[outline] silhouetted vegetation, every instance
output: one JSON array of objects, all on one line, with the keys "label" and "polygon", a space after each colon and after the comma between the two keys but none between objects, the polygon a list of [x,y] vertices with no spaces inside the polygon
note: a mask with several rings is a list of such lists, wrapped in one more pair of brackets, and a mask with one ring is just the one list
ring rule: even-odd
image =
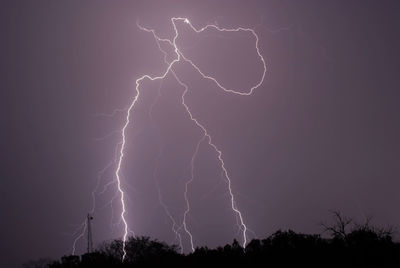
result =
[{"label": "silhouetted vegetation", "polygon": [[321,224],[330,237],[324,238],[317,234],[312,235],[297,233],[291,230],[284,231],[280,230],[265,239],[255,239],[250,241],[244,250],[236,240],[231,244],[213,249],[203,247],[197,248],[193,253],[185,255],[179,254],[177,246],[170,246],[164,243],[145,237],[130,237],[127,242],[126,247],[127,254],[124,262],[121,262],[122,256],[122,240],[116,240],[109,242],[105,242],[99,246],[95,252],[78,256],[63,256],[60,261],[50,262],[46,260],[39,260],[36,266],[34,262],[30,262],[26,267],[48,267],[52,268],[93,267],[203,267],[211,266],[216,267],[235,267],[239,266],[246,267],[351,267],[400,267],[400,244],[392,240],[393,232],[391,228],[385,229],[373,227],[368,219],[364,224],[358,224],[334,211],[334,221],[331,225]]}]

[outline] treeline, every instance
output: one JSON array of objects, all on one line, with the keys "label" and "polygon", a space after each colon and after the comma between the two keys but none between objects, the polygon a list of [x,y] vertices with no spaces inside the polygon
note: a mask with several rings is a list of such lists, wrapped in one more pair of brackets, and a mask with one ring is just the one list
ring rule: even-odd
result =
[{"label": "treeline", "polygon": [[393,241],[393,229],[383,229],[370,226],[369,221],[361,225],[343,217],[339,213],[335,213],[335,222],[331,225],[322,225],[331,237],[324,238],[318,234],[314,235],[297,233],[293,231],[278,231],[264,239],[255,239],[250,241],[244,250],[236,240],[231,244],[213,249],[203,247],[197,248],[193,253],[185,255],[178,253],[178,247],[169,245],[146,237],[130,237],[126,244],[126,257],[122,263],[122,240],[117,240],[103,243],[95,252],[78,256],[64,256],[58,261],[37,264],[35,267],[33,261],[29,267],[71,268],[76,267],[203,267],[211,266],[218,267],[301,267],[400,267],[400,244]]}]

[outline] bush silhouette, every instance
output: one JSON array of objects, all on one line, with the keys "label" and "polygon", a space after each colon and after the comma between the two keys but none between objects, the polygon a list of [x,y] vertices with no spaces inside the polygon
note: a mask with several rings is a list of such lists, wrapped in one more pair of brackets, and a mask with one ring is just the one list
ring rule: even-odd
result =
[{"label": "bush silhouette", "polygon": [[265,239],[254,239],[249,242],[245,249],[240,246],[239,242],[235,240],[230,244],[212,249],[205,247],[199,247],[192,253],[185,255],[178,253],[178,246],[170,246],[165,243],[145,237],[129,237],[125,247],[127,254],[123,263],[122,260],[122,240],[114,240],[102,243],[95,252],[78,256],[63,256],[60,261],[56,261],[45,266],[29,266],[34,267],[68,268],[75,267],[183,267],[239,267],[284,267],[288,266],[297,267],[400,267],[400,244],[393,241],[393,230],[372,227],[369,220],[365,223],[360,225],[343,216],[335,211],[332,225],[323,224],[325,230],[331,235],[327,239],[318,234],[307,234],[297,233],[291,230],[279,230]]}]

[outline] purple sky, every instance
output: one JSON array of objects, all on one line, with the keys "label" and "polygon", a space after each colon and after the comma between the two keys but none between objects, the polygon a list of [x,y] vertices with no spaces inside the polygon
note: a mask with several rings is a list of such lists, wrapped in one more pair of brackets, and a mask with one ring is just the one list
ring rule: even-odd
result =
[{"label": "purple sky", "polygon": [[[397,1],[314,1],[10,1],[2,2],[0,10],[2,88],[0,92],[2,123],[1,139],[0,236],[0,267],[11,267],[27,260],[46,256],[55,258],[70,253],[76,229],[92,206],[91,194],[96,185],[98,173],[114,160],[116,144],[120,141],[120,134],[109,135],[123,126],[125,113],[117,113],[112,117],[100,115],[127,106],[134,95],[135,80],[143,74],[160,75],[166,68],[151,34],[138,30],[136,23],[155,29],[161,37],[171,38],[173,34],[170,18],[176,16],[188,17],[196,28],[213,22],[225,28],[252,27],[260,37],[259,46],[268,66],[265,81],[250,97],[225,94],[212,83],[203,79],[186,62],[173,68],[190,88],[187,99],[194,115],[207,127],[216,145],[222,150],[226,166],[231,175],[233,191],[246,224],[254,233],[249,233],[250,238],[267,236],[279,228],[290,228],[300,232],[322,232],[319,223],[330,219],[330,210],[338,210],[360,221],[371,215],[376,225],[399,225],[400,151],[399,88],[400,6]],[[143,82],[139,101],[132,115],[133,124],[127,128],[127,147],[122,169],[123,186],[127,196],[127,218],[130,228],[138,235],[146,235],[171,243],[175,242],[170,221],[158,200],[154,174],[159,148],[163,148],[156,175],[166,205],[179,225],[186,205],[183,196],[184,185],[190,176],[190,160],[201,133],[192,123],[180,101],[183,88],[169,75],[163,82]],[[241,238],[229,202],[229,196],[215,152],[203,142],[195,161],[195,179],[188,189],[191,209],[187,222],[193,234],[195,246],[218,246]],[[218,33],[211,31],[196,35],[181,23],[179,48],[198,65],[230,88],[244,92],[258,81],[262,73],[262,65],[254,49],[254,37],[245,33]],[[93,225],[94,243],[121,237],[123,225],[118,222],[121,207],[118,198],[110,205],[110,201],[117,193],[114,183],[102,194],[97,194]],[[114,179],[115,164],[104,172],[97,192]],[[85,251],[85,239],[77,242],[77,254]],[[185,252],[189,251],[188,238],[182,232]],[[149,117],[149,110],[153,103],[153,121]],[[155,102],[159,88],[162,96]]]}]

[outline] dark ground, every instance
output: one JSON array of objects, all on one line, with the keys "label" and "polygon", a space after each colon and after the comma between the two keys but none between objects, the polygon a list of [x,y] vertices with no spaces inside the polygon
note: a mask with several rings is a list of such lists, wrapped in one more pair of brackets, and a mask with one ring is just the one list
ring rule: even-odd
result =
[{"label": "dark ground", "polygon": [[330,236],[325,238],[318,234],[305,234],[297,233],[291,230],[285,231],[280,230],[264,239],[254,239],[243,249],[237,241],[215,249],[210,249],[206,247],[197,248],[193,253],[187,255],[179,254],[176,246],[170,246],[164,243],[145,237],[130,237],[127,241],[125,249],[127,254],[122,263],[122,240],[117,240],[102,243],[96,251],[80,256],[64,256],[60,260],[54,261],[43,259],[27,263],[25,267],[48,267],[53,268],[76,267],[203,267],[211,266],[217,267],[254,267],[259,266],[268,267],[397,267],[400,263],[400,243],[393,242],[393,229],[372,227],[367,220],[364,224],[353,223],[351,219],[345,218],[339,213],[335,213],[334,223],[330,225],[322,224],[325,230]]}]

